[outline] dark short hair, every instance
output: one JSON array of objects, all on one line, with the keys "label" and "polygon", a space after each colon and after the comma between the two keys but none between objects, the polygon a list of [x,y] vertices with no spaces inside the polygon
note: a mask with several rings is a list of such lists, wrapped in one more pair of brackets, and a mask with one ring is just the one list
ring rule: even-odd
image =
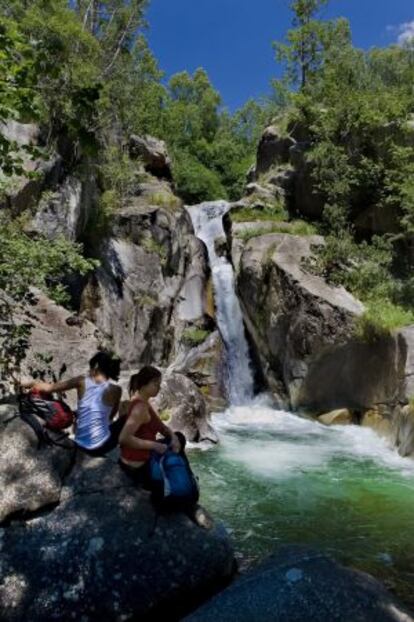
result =
[{"label": "dark short hair", "polygon": [[100,351],[91,358],[89,362],[90,369],[93,370],[99,371],[106,376],[116,381],[119,379],[121,362],[120,359],[113,354],[109,352],[104,351]]},{"label": "dark short hair", "polygon": [[137,373],[132,375],[129,382],[129,394],[131,395],[154,380],[160,379],[162,375],[160,371],[156,368],[151,366],[145,366]]}]

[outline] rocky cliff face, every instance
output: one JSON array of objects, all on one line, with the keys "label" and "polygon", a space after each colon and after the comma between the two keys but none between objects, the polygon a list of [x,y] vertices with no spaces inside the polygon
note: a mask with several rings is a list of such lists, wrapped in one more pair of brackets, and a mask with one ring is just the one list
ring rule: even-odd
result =
[{"label": "rocky cliff face", "polygon": [[410,345],[411,329],[407,328],[396,334],[378,338],[372,343],[355,336],[355,321],[363,313],[363,305],[343,289],[330,286],[322,279],[306,272],[301,261],[310,255],[312,245],[321,243],[321,239],[314,236],[299,237],[287,234],[268,234],[251,239],[240,253],[238,282],[239,292],[244,305],[246,322],[258,347],[264,369],[271,385],[276,389],[283,387],[286,391],[290,405],[294,408],[318,413],[344,407],[361,411],[380,405],[387,405],[391,410],[410,395],[412,346]]},{"label": "rocky cliff face", "polygon": [[[402,455],[414,454],[414,426],[409,407],[400,408],[413,395],[412,378],[412,363],[413,355],[412,326],[388,335],[368,339],[357,338],[355,328],[357,319],[363,312],[363,305],[342,288],[333,287],[307,270],[305,260],[312,255],[313,247],[324,243],[321,237],[309,235],[296,236],[291,233],[292,223],[260,219],[255,222],[255,215],[276,197],[291,211],[311,217],[321,216],[321,198],[312,193],[310,172],[304,157],[307,139],[301,128],[292,128],[290,135],[284,135],[274,125],[266,130],[259,145],[257,163],[248,180],[247,196],[230,211],[232,255],[237,274],[237,285],[244,312],[245,323],[255,345],[265,377],[270,388],[285,400],[286,406],[316,414],[346,408],[350,421],[360,422],[390,436]],[[231,215],[244,206],[247,222],[240,222]],[[248,220],[248,209],[253,207],[251,216]],[[268,233],[276,228],[279,233]],[[256,199],[252,204],[252,192]]]},{"label": "rocky cliff face", "polygon": [[[265,130],[258,146],[256,166],[249,172],[248,179],[247,193],[254,193],[266,201],[274,197],[281,197],[287,201],[287,205],[291,214],[309,219],[321,219],[324,206],[324,199],[316,188],[312,177],[313,165],[308,155],[311,144],[311,136],[308,127],[297,121],[292,121],[287,124],[279,119]],[[365,209],[360,209],[354,224],[356,230],[361,236],[399,231],[400,214],[394,205],[390,210],[367,205]],[[411,148],[414,143],[414,119],[410,118],[398,133],[392,124],[385,125],[381,130],[382,136],[388,136],[402,146]],[[366,201],[364,196],[359,201]],[[324,114],[322,109],[320,115]],[[354,197],[357,202],[358,197]]]},{"label": "rocky cliff face", "polygon": [[[186,330],[202,330],[207,334],[214,328],[207,292],[208,269],[203,246],[194,236],[190,219],[180,200],[174,193],[171,177],[171,163],[164,143],[151,137],[132,136],[128,143],[131,158],[135,159],[138,183],[133,194],[109,214],[103,215],[99,208],[100,191],[96,163],[81,155],[76,158],[68,146],[44,158],[25,159],[25,167],[36,172],[34,180],[16,177],[11,180],[3,198],[3,206],[24,217],[24,228],[29,235],[42,235],[52,239],[61,236],[83,243],[85,254],[99,260],[99,266],[87,280],[75,280],[70,285],[76,312],[53,312],[53,303],[47,304],[42,296],[36,307],[31,310],[37,318],[29,358],[33,363],[33,355],[42,350],[55,356],[53,366],[60,366],[63,356],[70,358],[74,348],[65,348],[67,333],[72,330],[71,342],[78,348],[77,366],[84,366],[96,346],[111,347],[122,358],[124,370],[151,363],[166,367],[176,359],[187,355],[196,344],[186,338]],[[1,130],[21,148],[28,145],[41,145],[42,135],[37,126],[12,123]],[[68,373],[74,371],[69,360]]]}]

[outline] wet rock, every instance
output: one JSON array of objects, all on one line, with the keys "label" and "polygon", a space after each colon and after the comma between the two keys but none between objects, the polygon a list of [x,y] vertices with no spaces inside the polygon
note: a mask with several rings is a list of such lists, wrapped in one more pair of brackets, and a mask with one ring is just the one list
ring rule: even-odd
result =
[{"label": "wet rock", "polygon": [[380,435],[387,438],[392,438],[392,423],[393,413],[389,411],[385,411],[378,406],[363,412],[361,420],[361,426],[371,428]]},{"label": "wet rock", "polygon": [[242,577],[191,615],[185,618],[186,622],[215,622],[223,620],[227,622],[272,622],[276,620],[285,620],[291,622],[351,622],[410,622],[414,619],[408,610],[376,580],[367,574],[343,567],[325,555],[299,546],[287,546],[281,548],[273,555],[249,573]]},{"label": "wet rock", "polygon": [[348,425],[353,423],[353,416],[351,412],[347,409],[339,409],[329,413],[323,414],[318,417],[318,421],[326,425]]},{"label": "wet rock", "polygon": [[186,375],[197,385],[206,401],[210,411],[220,411],[225,409],[227,405],[226,391],[224,383],[225,355],[224,345],[218,331],[213,331],[202,344],[180,353],[170,367],[171,371]]},{"label": "wet rock", "polygon": [[394,418],[393,424],[395,435],[395,443],[399,454],[403,457],[414,456],[414,414],[412,406],[407,405],[398,409],[397,408]]},{"label": "wet rock", "polygon": [[195,322],[203,318],[204,314],[208,311],[207,307],[206,292],[207,272],[208,268],[204,246],[201,241],[192,236],[189,241],[190,260],[190,264],[185,273],[185,279],[180,292],[176,312],[177,317],[179,321],[188,322]]},{"label": "wet rock", "polygon": [[404,391],[407,398],[409,399],[414,396],[414,326],[410,325],[398,330],[398,334],[401,341],[401,347],[405,361],[403,375],[404,373]]}]

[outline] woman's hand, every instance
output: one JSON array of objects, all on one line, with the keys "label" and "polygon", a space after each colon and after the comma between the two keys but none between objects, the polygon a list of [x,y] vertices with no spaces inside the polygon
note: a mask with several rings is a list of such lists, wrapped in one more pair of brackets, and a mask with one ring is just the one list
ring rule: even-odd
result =
[{"label": "woman's hand", "polygon": [[26,378],[25,378],[21,380],[20,380],[18,384],[19,384],[20,388],[24,390],[28,390],[33,388],[35,384],[35,380]]}]

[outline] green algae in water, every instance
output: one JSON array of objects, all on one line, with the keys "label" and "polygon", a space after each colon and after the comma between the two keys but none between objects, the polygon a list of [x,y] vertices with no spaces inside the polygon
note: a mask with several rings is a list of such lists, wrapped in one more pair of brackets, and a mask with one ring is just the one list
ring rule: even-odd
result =
[{"label": "green algae in water", "polygon": [[223,521],[231,533],[237,550],[245,560],[261,559],[281,544],[294,543],[305,544],[326,552],[347,565],[369,572],[381,580],[407,603],[414,607],[414,461],[401,458],[370,430],[353,426],[331,428],[282,412],[257,405],[251,407],[235,408],[214,419],[220,433],[221,444],[207,451],[191,451],[191,461],[201,484],[201,500],[215,516]]}]

